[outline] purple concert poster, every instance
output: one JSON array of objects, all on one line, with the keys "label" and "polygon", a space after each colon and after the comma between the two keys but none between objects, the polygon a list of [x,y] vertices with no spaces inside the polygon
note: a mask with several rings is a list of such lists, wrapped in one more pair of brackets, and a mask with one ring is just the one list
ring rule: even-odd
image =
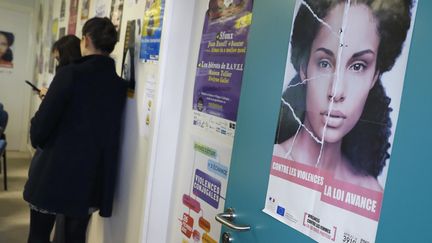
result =
[{"label": "purple concert poster", "polygon": [[252,12],[253,0],[211,0],[209,4],[209,8],[206,13],[198,58],[194,89],[193,106],[194,110],[234,122],[236,121],[246,52],[249,29],[252,21]]}]

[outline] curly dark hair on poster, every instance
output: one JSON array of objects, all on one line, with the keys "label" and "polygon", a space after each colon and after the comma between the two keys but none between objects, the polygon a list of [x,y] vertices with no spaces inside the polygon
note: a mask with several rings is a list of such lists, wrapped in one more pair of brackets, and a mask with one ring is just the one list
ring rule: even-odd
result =
[{"label": "curly dark hair on poster", "polygon": [[[377,23],[377,33],[380,39],[377,56],[376,72],[378,75],[378,79],[369,93],[360,119],[354,127],[342,140],[342,151],[358,174],[369,175],[375,178],[381,173],[389,156],[388,150],[390,146],[389,140],[392,123],[390,117],[391,110],[390,100],[381,81],[381,77],[384,72],[391,70],[402,50],[411,22],[411,9],[413,5],[413,0],[397,0],[387,1],[365,0],[352,0],[350,5],[363,4],[370,9]],[[315,18],[314,14],[322,20],[337,5],[347,1],[343,0],[305,0],[301,5],[295,19],[291,39],[291,61],[298,74],[302,68],[307,69],[312,44],[322,24]],[[297,130],[298,124],[288,109],[282,102],[279,120],[279,126],[276,136],[276,143],[280,143],[294,135]],[[282,97],[291,104],[297,116],[303,121],[306,108],[305,92],[308,87],[301,85],[285,90]],[[291,80],[291,84],[301,82],[299,74]]]},{"label": "curly dark hair on poster", "polygon": [[390,148],[390,144],[388,140],[391,134],[391,129],[392,123],[390,117],[390,113],[392,109],[389,105],[391,100],[386,94],[381,81],[377,81],[369,93],[364,109],[359,121],[349,133],[342,139],[342,151],[349,160],[354,169],[361,174],[372,176],[376,178],[381,172],[386,163],[386,161],[390,156],[387,150]]}]

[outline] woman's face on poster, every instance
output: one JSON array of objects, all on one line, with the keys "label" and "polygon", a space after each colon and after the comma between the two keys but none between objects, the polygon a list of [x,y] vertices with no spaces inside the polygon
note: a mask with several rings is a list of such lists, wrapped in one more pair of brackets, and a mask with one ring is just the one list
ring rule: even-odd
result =
[{"label": "woman's face on poster", "polygon": [[[361,115],[369,92],[378,78],[376,70],[377,55],[380,38],[377,33],[377,24],[369,8],[364,5],[351,5],[345,23],[343,23],[345,4],[341,3],[331,10],[324,19],[328,26],[322,24],[311,46],[310,57],[307,64],[306,70],[302,69],[301,74],[302,80],[307,79],[306,110],[305,124],[320,138],[322,138],[324,127],[327,127],[323,140],[328,143],[340,142],[345,135],[355,126]],[[341,33],[344,24],[346,29]]]},{"label": "woman's face on poster", "polygon": [[5,35],[1,34],[0,35],[0,57],[1,59],[6,52],[9,47],[8,41]]}]

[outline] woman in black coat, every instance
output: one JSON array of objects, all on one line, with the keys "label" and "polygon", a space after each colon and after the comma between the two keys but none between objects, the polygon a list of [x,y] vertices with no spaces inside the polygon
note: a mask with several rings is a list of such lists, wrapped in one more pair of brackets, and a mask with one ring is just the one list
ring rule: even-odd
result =
[{"label": "woman in black coat", "polygon": [[92,18],[85,23],[82,32],[81,48],[82,58],[58,70],[43,101],[31,122],[30,134],[33,147],[43,150],[33,158],[29,173],[29,177],[24,190],[24,198],[30,205],[31,209],[29,243],[38,242],[48,242],[55,218],[55,214],[64,214],[66,218],[66,242],[85,242],[85,238],[88,221],[92,213],[97,210],[102,217],[111,217],[115,182],[119,157],[119,146],[121,122],[126,96],[126,83],[116,74],[114,60],[109,57],[117,41],[117,33],[109,18]]}]

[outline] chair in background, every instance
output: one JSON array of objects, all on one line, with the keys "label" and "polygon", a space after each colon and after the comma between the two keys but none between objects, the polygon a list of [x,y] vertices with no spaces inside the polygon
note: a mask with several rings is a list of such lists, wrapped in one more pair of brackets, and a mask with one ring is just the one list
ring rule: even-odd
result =
[{"label": "chair in background", "polygon": [[[7,190],[7,169],[6,150],[7,142],[5,133],[4,132],[6,128],[8,121],[8,114],[3,108],[3,106],[0,102],[0,159],[1,157],[3,161],[3,165],[2,167],[0,163],[0,173],[3,172],[4,186],[4,190]],[[3,166],[3,171],[2,169]]]}]

